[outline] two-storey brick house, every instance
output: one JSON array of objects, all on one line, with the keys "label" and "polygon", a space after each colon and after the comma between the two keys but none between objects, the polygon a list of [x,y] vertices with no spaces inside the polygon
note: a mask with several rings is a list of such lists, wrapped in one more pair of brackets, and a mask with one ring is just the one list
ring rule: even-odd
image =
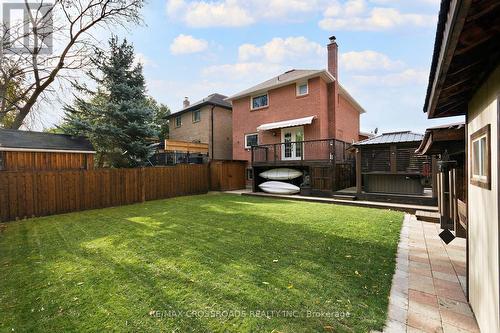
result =
[{"label": "two-storey brick house", "polygon": [[[338,155],[328,147],[338,141],[349,143],[358,141],[360,132],[360,114],[366,112],[359,104],[337,81],[338,65],[338,47],[334,37],[330,37],[328,48],[328,69],[310,70],[291,70],[232,96],[227,99],[233,103],[233,158],[239,160],[247,160],[249,168],[248,177],[252,177],[251,167],[258,163],[262,166],[281,164],[294,165],[298,164],[303,165],[308,161],[323,162],[330,163],[333,155],[338,159]],[[257,145],[264,149],[254,150],[253,162],[251,147]]]},{"label": "two-storey brick house", "polygon": [[168,118],[170,131],[168,141],[176,141],[177,146],[179,142],[203,144],[208,147],[208,159],[227,160],[232,160],[232,107],[230,103],[224,100],[228,97],[217,93],[212,94],[201,100],[191,104],[186,97],[183,109],[171,114]]}]

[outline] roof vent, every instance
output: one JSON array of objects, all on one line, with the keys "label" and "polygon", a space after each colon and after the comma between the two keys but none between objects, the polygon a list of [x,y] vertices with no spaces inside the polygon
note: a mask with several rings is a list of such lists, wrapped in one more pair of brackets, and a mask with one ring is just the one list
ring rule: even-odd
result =
[{"label": "roof vent", "polygon": [[[288,74],[295,71],[295,69],[290,69],[292,70],[289,70],[283,73],[282,75],[284,75]],[[277,80],[278,81],[280,81],[280,77],[281,75],[278,75]]]}]

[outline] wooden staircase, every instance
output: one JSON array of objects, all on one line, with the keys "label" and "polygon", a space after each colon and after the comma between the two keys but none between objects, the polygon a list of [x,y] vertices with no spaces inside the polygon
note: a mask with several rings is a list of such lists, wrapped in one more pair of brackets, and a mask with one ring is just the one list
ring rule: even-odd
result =
[{"label": "wooden staircase", "polygon": [[421,221],[423,221],[435,223],[440,223],[440,214],[436,212],[425,211],[421,210],[417,210],[415,214],[417,219]]},{"label": "wooden staircase", "polygon": [[357,200],[357,197],[353,195],[343,194],[336,194],[332,195],[333,200],[334,199],[348,201],[353,201]]}]

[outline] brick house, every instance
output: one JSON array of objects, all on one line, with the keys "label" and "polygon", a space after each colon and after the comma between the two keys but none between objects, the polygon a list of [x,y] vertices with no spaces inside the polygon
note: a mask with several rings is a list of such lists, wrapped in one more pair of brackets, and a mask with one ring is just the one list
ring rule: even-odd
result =
[{"label": "brick house", "polygon": [[[252,164],[251,146],[258,145],[281,144],[279,156],[280,162],[296,160],[312,160],[325,159],[307,151],[312,144],[305,143],[314,140],[335,139],[344,142],[351,143],[359,140],[360,128],[360,114],[366,112],[359,104],[338,82],[338,45],[332,36],[327,47],[328,53],[328,69],[310,70],[294,70],[288,71],[273,78],[236,94],[226,99],[232,102],[233,110],[233,158],[239,160],[247,160],[250,168]],[[251,178],[252,174],[249,170],[247,177]],[[305,142],[300,144],[295,142]]]},{"label": "brick house", "polygon": [[232,108],[230,103],[224,100],[228,96],[217,94],[212,94],[201,100],[191,105],[187,97],[184,101],[183,109],[172,114],[168,118],[170,126],[169,140],[175,140],[177,145],[179,142],[208,144],[208,157],[211,159],[228,160],[232,160]]}]

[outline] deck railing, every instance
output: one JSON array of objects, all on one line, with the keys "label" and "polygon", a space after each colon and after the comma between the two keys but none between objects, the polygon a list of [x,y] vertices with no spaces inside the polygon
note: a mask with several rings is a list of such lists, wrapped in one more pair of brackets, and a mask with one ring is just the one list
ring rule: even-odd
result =
[{"label": "deck railing", "polygon": [[292,142],[284,142],[273,144],[258,145],[252,147],[252,164],[267,163],[291,163],[305,161],[318,161],[342,163],[350,161],[354,158],[353,154],[347,150],[351,144],[335,139],[319,139],[317,140],[312,140]]}]

